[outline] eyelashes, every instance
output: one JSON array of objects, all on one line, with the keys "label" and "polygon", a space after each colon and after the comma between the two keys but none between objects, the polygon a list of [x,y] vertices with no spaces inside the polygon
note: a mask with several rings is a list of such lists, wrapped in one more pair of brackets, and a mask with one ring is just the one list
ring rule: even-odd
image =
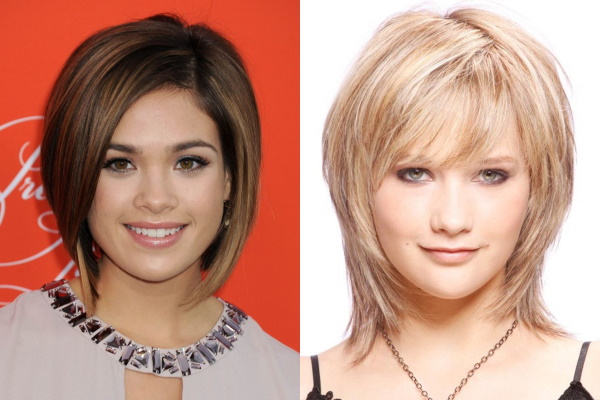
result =
[{"label": "eyelashes", "polygon": [[[175,170],[184,173],[192,173],[197,172],[210,164],[208,160],[202,157],[196,156],[183,156],[176,160],[174,167]],[[105,161],[103,168],[118,174],[128,174],[138,169],[130,159],[123,157],[114,157]]]},{"label": "eyelashes", "polygon": [[206,167],[209,163],[206,159],[201,157],[195,156],[186,156],[179,158],[176,164],[177,168],[176,169],[187,172],[195,171],[202,168]]},{"label": "eyelashes", "polygon": [[107,169],[112,172],[121,173],[125,173],[135,169],[131,161],[126,158],[111,158],[104,162],[103,169]]},{"label": "eyelashes", "polygon": [[502,170],[490,169],[486,169],[481,171],[478,175],[480,179],[480,181],[486,184],[499,184],[505,182],[509,177],[508,172]]},{"label": "eyelashes", "polygon": [[397,171],[397,176],[403,181],[409,183],[421,183],[431,181],[433,181],[433,179],[430,172],[423,168],[405,168]]},{"label": "eyelashes", "polygon": [[[434,180],[433,174],[428,170],[424,168],[414,167],[399,169],[396,174],[401,181],[411,184],[423,184]],[[473,182],[478,182],[487,185],[496,185],[504,183],[505,181],[509,179],[510,175],[507,171],[500,169],[482,169],[472,179]]]}]

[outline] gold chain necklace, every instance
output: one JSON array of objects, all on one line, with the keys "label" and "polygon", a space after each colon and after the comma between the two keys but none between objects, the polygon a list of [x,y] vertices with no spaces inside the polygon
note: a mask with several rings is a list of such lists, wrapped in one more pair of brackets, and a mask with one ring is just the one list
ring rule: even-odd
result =
[{"label": "gold chain necklace", "polygon": [[[449,395],[447,400],[454,400],[457,395],[467,383],[468,381],[481,366],[484,363],[502,346],[517,326],[517,320],[515,320],[502,338],[483,356],[479,362],[475,363],[473,367],[461,381],[459,385],[455,388],[453,393]],[[385,341],[398,363],[415,385],[420,392],[422,396],[428,400],[434,400],[429,395],[427,391],[423,389],[422,384],[418,381],[416,377],[404,360],[399,354],[388,335],[383,326],[379,326],[379,328]]]}]

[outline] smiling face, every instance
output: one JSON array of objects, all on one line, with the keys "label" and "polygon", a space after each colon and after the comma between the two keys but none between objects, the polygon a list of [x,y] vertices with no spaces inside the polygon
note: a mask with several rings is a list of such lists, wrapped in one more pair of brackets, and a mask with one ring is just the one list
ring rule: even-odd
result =
[{"label": "smiling face", "polygon": [[443,299],[457,299],[466,297],[485,287],[495,291],[501,285],[507,261],[514,251],[527,210],[530,180],[524,159],[519,148],[516,128],[511,127],[486,157],[478,162],[446,166],[427,154],[416,150],[410,154],[410,161],[401,161],[386,174],[379,188],[374,195],[374,220],[380,243],[388,259],[410,283],[428,295]]},{"label": "smiling face", "polygon": [[198,108],[191,94],[183,91],[160,90],[144,96],[134,103],[122,117],[111,140],[88,218],[88,222],[92,235],[105,254],[100,261],[100,268],[115,267],[138,279],[153,282],[166,281],[186,271],[198,273],[202,254],[214,239],[219,229],[223,214],[223,205],[230,193],[230,181],[224,164],[217,127],[212,119]]}]

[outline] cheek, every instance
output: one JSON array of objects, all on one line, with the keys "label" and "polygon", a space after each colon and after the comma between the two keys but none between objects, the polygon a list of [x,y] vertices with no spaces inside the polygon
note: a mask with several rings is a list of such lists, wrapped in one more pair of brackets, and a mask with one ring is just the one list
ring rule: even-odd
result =
[{"label": "cheek", "polygon": [[429,226],[427,216],[425,210],[426,198],[415,198],[415,192],[411,195],[407,194],[399,186],[384,180],[383,184],[375,194],[373,201],[373,214],[374,222],[377,234],[382,247],[388,258],[395,259],[395,253],[399,251],[413,240],[421,235],[424,229]]},{"label": "cheek", "polygon": [[122,188],[114,188],[104,184],[102,177],[98,183],[92,204],[87,219],[89,228],[92,235],[101,247],[106,246],[106,239],[110,238],[115,233],[111,233],[112,226],[116,224],[114,221],[120,209],[122,209],[122,204],[126,201],[127,191]]},{"label": "cheek", "polygon": [[110,180],[105,177],[101,176],[99,180],[90,210],[90,217],[94,216],[98,218],[102,216],[109,216],[114,214],[123,209],[128,204],[132,203],[133,199],[133,194],[132,185],[126,181]]},{"label": "cheek", "polygon": [[224,207],[224,201],[222,197],[196,191],[195,196],[188,198],[185,202],[185,206],[186,212],[195,217],[198,222],[212,223],[216,220],[220,221]]},{"label": "cheek", "polygon": [[505,239],[509,243],[515,244],[518,239],[527,211],[529,196],[529,185],[523,182],[513,188],[513,190],[504,190],[493,196],[488,196],[486,200],[481,202],[483,215],[481,219],[482,228],[486,229],[491,236]]},{"label": "cheek", "polygon": [[227,200],[224,180],[217,177],[211,177],[200,184],[188,185],[183,193],[179,197],[182,208],[193,217],[198,224],[203,225],[212,230],[217,229],[220,225],[224,209],[224,201]]}]

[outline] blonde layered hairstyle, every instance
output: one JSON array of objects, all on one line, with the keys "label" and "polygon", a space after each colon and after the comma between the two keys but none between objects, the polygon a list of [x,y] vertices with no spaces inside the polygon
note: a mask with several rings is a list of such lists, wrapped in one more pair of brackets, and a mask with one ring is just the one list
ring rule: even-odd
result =
[{"label": "blonde layered hairstyle", "polygon": [[214,293],[225,281],[232,271],[255,219],[261,154],[260,124],[254,92],[242,60],[235,48],[228,40],[205,25],[193,24],[189,25],[175,16],[163,14],[105,29],[86,39],[72,54],[63,68],[51,92],[45,115],[44,136],[41,148],[41,169],[44,186],[66,248],[79,267],[85,304],[89,313],[93,313],[95,303],[98,298],[97,283],[101,273],[98,263],[92,253],[92,238],[87,222],[99,177],[112,136],[123,114],[142,96],[158,90],[186,91],[192,94],[199,109],[211,117],[217,124],[225,167],[231,180],[228,214],[229,226],[222,225],[218,234],[202,256],[203,281],[189,295],[186,305],[191,307]]},{"label": "blonde layered hairstyle", "polygon": [[417,146],[448,165],[483,159],[506,132],[506,127],[514,122],[530,179],[530,195],[526,217],[514,252],[507,262],[502,294],[489,310],[490,319],[503,318],[516,310],[518,320],[540,334],[559,335],[564,333],[552,320],[541,296],[541,277],[545,253],[556,238],[571,202],[573,179],[574,145],[570,106],[560,80],[558,63],[549,51],[520,27],[500,16],[477,9],[459,9],[442,16],[428,11],[413,11],[395,16],[385,22],[366,45],[342,87],[329,113],[324,130],[324,172],[341,227],[352,298],[349,345],[355,352],[355,361],[359,362],[367,355],[377,337],[377,326],[381,325],[390,331],[400,332],[403,316],[416,315],[410,301],[411,291],[405,279],[386,257],[378,240],[373,218],[373,196],[388,170]]}]

